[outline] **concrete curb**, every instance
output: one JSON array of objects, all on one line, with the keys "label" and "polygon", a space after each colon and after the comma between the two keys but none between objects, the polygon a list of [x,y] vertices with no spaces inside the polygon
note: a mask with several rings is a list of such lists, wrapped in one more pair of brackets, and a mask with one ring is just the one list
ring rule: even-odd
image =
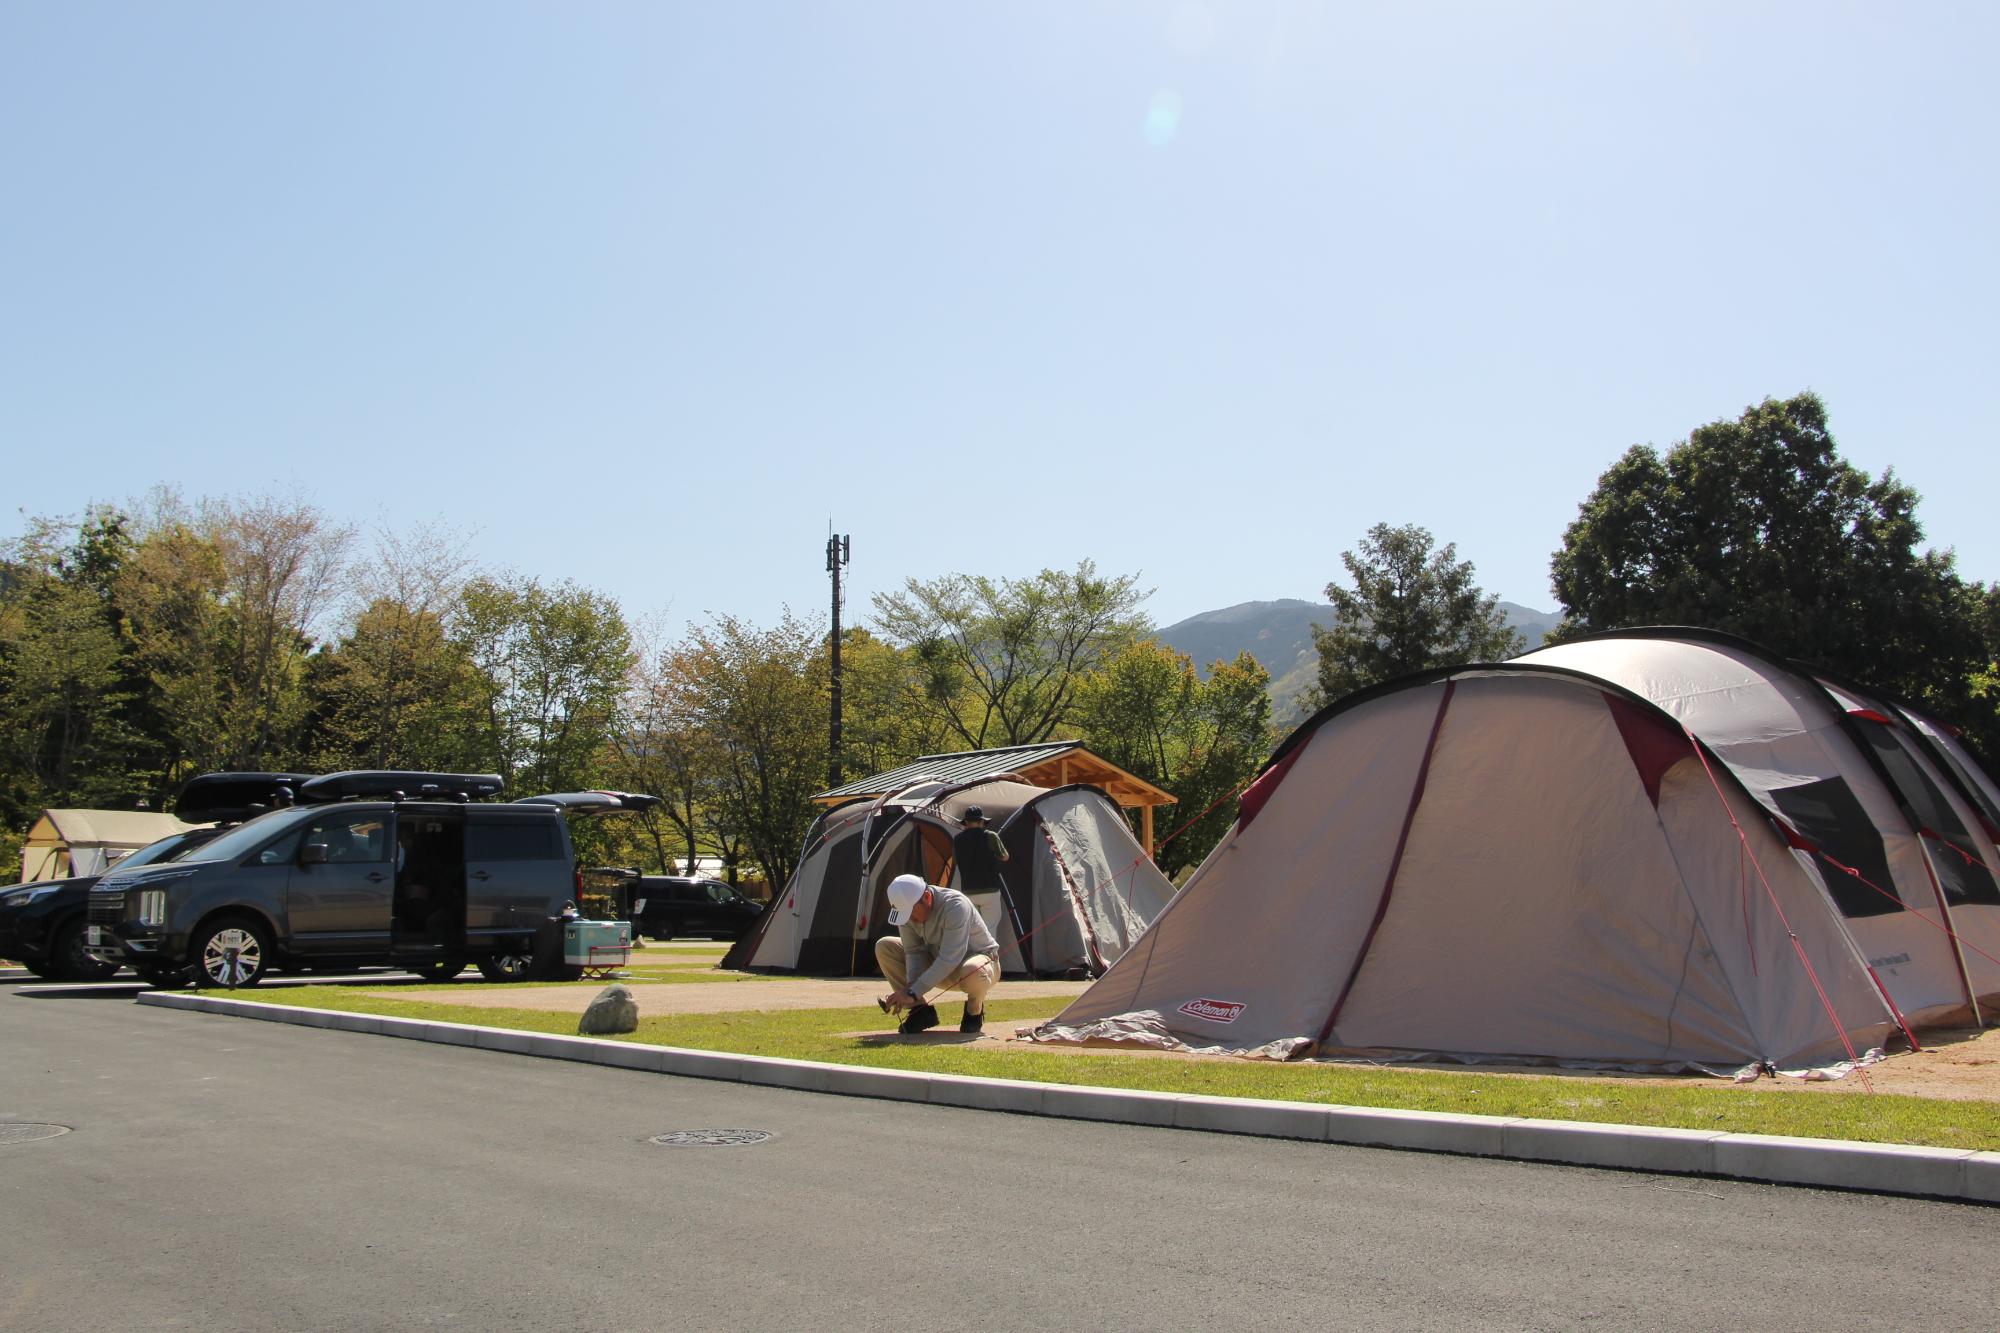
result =
[{"label": "concrete curb", "polygon": [[1561,1164],[1712,1177],[2000,1204],[2000,1153],[1846,1141],[1159,1093],[847,1066],[279,1005],[208,994],[148,991],[136,997],[144,1005],[410,1039],[666,1074],[811,1091],[1036,1115]]}]

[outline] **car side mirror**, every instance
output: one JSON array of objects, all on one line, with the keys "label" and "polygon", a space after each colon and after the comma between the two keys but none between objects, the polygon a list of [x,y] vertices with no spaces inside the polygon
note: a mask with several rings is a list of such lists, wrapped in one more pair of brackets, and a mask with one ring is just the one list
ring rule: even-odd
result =
[{"label": "car side mirror", "polygon": [[330,849],[325,843],[307,843],[302,847],[300,856],[301,864],[306,865],[323,865],[330,863]]}]

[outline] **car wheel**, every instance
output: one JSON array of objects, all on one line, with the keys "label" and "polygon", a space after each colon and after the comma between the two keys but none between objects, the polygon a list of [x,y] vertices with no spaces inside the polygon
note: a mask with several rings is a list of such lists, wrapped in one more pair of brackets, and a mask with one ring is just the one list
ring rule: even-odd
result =
[{"label": "car wheel", "polygon": [[115,975],[119,964],[100,961],[85,951],[85,921],[78,919],[63,924],[55,933],[49,961],[49,976],[65,980],[82,981],[102,981]]},{"label": "car wheel", "polygon": [[263,929],[247,918],[232,917],[218,920],[201,928],[195,935],[190,953],[196,987],[253,987],[264,978],[271,955],[271,949]]},{"label": "car wheel", "polygon": [[59,980],[51,963],[21,960],[23,967],[35,977],[45,980]]},{"label": "car wheel", "polygon": [[424,961],[410,965],[407,970],[428,981],[437,982],[450,981],[462,973],[468,965],[465,959],[439,959]]},{"label": "car wheel", "polygon": [[483,978],[490,982],[519,982],[533,979],[535,959],[531,953],[499,955],[478,959],[477,966]]}]

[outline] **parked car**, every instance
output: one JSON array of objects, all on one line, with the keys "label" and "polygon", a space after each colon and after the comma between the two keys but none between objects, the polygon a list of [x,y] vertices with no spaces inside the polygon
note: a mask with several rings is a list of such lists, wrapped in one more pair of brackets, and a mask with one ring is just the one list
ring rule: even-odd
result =
[{"label": "parked car", "polygon": [[641,876],[630,888],[634,933],[661,940],[690,936],[702,936],[733,941],[756,922],[764,908],[721,881],[674,876]]},{"label": "parked car", "polygon": [[[118,971],[118,960],[92,957],[85,941],[90,890],[102,877],[100,873],[23,885],[0,893],[0,957],[16,959],[37,975],[50,980],[91,981],[107,979]],[[289,788],[310,778],[302,774],[233,772],[205,774],[187,782],[176,802],[176,815],[182,822],[201,825],[160,839],[122,859],[115,868],[133,868],[175,861],[237,823],[290,800]]]},{"label": "parked car", "polygon": [[477,803],[500,789],[498,776],[381,771],[332,774],[298,783],[295,805],[252,818],[170,863],[114,869],[90,893],[88,946],[96,957],[128,963],[153,985],[249,986],[275,967],[392,965],[444,980],[475,964],[489,980],[569,977],[580,971],[562,960],[564,909],[573,913],[579,885],[565,816],[647,808],[657,797],[605,792],[558,793],[511,802]]},{"label": "parked car", "polygon": [[[0,958],[16,959],[38,977],[59,981],[94,981],[107,979],[118,971],[118,962],[94,959],[85,948],[86,917],[90,891],[102,877],[95,874],[26,884],[0,892]],[[205,828],[171,835],[125,857],[120,865],[136,867],[169,861],[216,835],[217,830]]]}]

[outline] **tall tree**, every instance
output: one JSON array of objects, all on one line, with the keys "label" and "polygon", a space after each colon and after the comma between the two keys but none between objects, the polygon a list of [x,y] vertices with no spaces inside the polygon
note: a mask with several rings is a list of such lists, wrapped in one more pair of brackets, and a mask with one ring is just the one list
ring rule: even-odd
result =
[{"label": "tall tree", "polygon": [[1952,553],[1919,548],[1923,534],[1914,514],[1920,497],[1888,471],[1877,480],[1840,458],[1821,399],[1807,392],[1785,401],[1767,399],[1738,416],[1701,426],[1662,455],[1649,446],[1634,446],[1601,476],[1550,562],[1566,617],[1558,636],[1647,624],[1697,625],[1742,635],[1776,651],[1853,675],[1967,722],[1971,678],[1990,661],[1980,628],[1977,593],[1969,594],[1956,575]]},{"label": "tall tree", "polygon": [[158,780],[162,797],[192,773],[248,765],[231,762],[241,748],[233,726],[243,714],[233,703],[238,684],[230,667],[241,635],[237,616],[226,600],[226,577],[222,555],[214,543],[185,522],[169,520],[148,529],[118,574],[118,594],[131,659],[144,680],[160,748]]},{"label": "tall tree", "polygon": [[458,615],[468,562],[460,539],[442,528],[380,532],[372,557],[354,571],[359,602],[339,643],[312,658],[307,685],[313,706],[304,751],[317,768],[403,768],[450,771],[483,767],[487,761],[478,743],[479,680],[463,643],[453,639],[448,628]]},{"label": "tall tree", "polygon": [[1091,561],[1083,560],[1073,572],[1046,569],[1026,580],[952,574],[927,582],[909,579],[900,592],[876,594],[874,604],[877,627],[890,642],[912,650],[921,669],[917,685],[906,693],[910,705],[943,724],[966,746],[975,749],[1036,743],[1054,736],[1068,722],[1079,678],[1151,628],[1139,607],[1151,592],[1138,589],[1136,576],[1100,577]]},{"label": "tall tree", "polygon": [[1076,715],[1080,736],[1092,751],[1179,798],[1173,817],[1186,824],[1156,848],[1156,864],[1170,876],[1202,858],[1234,817],[1234,805],[1224,799],[1254,775],[1272,747],[1269,673],[1251,654],[1243,653],[1233,662],[1216,662],[1204,681],[1188,657],[1149,639],[1127,646],[1079,685]]},{"label": "tall tree", "polygon": [[830,694],[824,629],[786,613],[777,626],[765,631],[726,615],[693,629],[665,662],[668,687],[679,694],[699,752],[695,762],[708,768],[706,791],[698,803],[706,837],[732,863],[744,848],[775,887],[789,879],[815,812],[809,800],[825,776],[828,738],[826,724]]},{"label": "tall tree", "polygon": [[1477,586],[1473,563],[1457,560],[1455,543],[1435,550],[1433,534],[1417,525],[1392,526],[1386,523],[1373,526],[1355,551],[1343,552],[1342,559],[1354,588],[1331,582],[1325,591],[1337,614],[1332,627],[1312,627],[1319,663],[1316,687],[1308,693],[1307,707],[1315,709],[1356,690],[1412,672],[1470,662],[1502,660],[1520,653],[1526,645],[1521,635],[1508,627],[1496,597]]},{"label": "tall tree", "polygon": [[482,750],[512,790],[519,792],[574,789],[588,784],[607,744],[633,654],[630,632],[616,603],[602,594],[568,583],[549,588],[532,579],[484,577],[467,583],[452,634],[476,669],[477,712]]},{"label": "tall tree", "polygon": [[910,707],[910,700],[924,697],[928,671],[914,650],[893,646],[859,626],[843,630],[843,747],[845,767],[851,778],[898,767],[921,755],[964,749],[964,739],[952,728],[943,709]]},{"label": "tall tree", "polygon": [[134,692],[117,626],[112,584],[129,546],[121,516],[101,510],[75,525],[59,520],[34,519],[24,537],[0,547],[0,816],[9,830],[21,827],[44,805],[130,806],[149,790],[133,759],[141,747],[129,721]]},{"label": "tall tree", "polygon": [[[615,788],[661,796],[661,805],[639,817],[657,868],[664,871],[675,850],[684,849],[689,873],[701,855],[708,823],[703,812],[716,800],[712,790],[719,765],[713,746],[692,712],[690,693],[681,687],[686,674],[673,648],[642,651],[633,667],[612,733],[606,772]],[[666,835],[670,831],[677,841],[671,850]]]},{"label": "tall tree", "polygon": [[203,527],[221,555],[225,598],[235,614],[233,715],[229,730],[235,741],[230,761],[243,768],[269,767],[291,752],[306,711],[302,672],[321,618],[342,593],[352,527],[333,522],[320,508],[303,498],[261,496],[238,502],[208,501],[202,508]]}]

